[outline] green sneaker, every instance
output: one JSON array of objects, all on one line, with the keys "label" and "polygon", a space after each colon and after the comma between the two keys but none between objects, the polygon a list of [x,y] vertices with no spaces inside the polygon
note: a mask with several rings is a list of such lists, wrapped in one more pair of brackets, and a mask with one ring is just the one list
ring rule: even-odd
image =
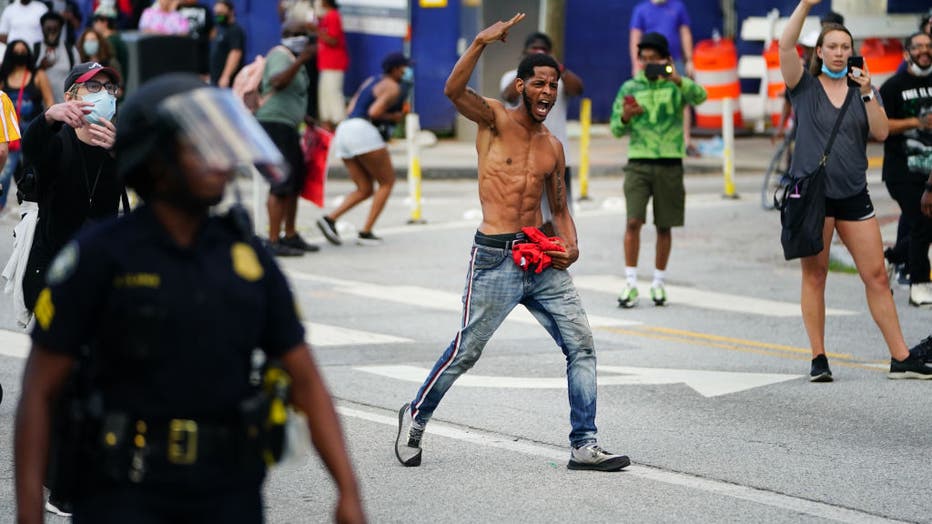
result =
[{"label": "green sneaker", "polygon": [[639,299],[639,293],[636,287],[628,283],[618,298],[618,306],[624,308],[631,308],[635,306]]},{"label": "green sneaker", "polygon": [[667,299],[667,297],[664,286],[662,284],[658,285],[650,287],[650,294],[651,298],[656,306],[664,306]]}]

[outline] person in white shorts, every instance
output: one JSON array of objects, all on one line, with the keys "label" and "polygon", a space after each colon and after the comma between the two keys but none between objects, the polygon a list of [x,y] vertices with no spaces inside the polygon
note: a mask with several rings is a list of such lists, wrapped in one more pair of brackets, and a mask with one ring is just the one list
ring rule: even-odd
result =
[{"label": "person in white shorts", "polygon": [[[356,186],[355,190],[344,198],[339,207],[317,221],[318,226],[326,238],[334,245],[340,245],[342,241],[336,229],[336,221],[344,214],[372,195],[372,206],[365,223],[358,233],[357,243],[361,245],[377,245],[382,239],[373,234],[372,229],[387,201],[395,181],[395,175],[386,144],[395,125],[403,120],[405,103],[413,75],[409,60],[401,53],[391,53],[383,60],[381,77],[370,77],[362,85],[351,100],[347,118],[337,126],[331,147],[343,162]],[[379,189],[373,189],[377,181]]]}]

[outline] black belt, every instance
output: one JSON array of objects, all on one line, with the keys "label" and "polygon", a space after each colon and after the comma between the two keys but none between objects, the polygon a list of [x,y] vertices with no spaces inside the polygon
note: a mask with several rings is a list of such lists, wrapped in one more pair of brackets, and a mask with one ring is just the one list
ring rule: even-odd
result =
[{"label": "black belt", "polygon": [[522,232],[506,234],[490,235],[485,235],[477,230],[474,241],[478,245],[499,249],[510,250],[514,245],[528,242],[526,235]]}]

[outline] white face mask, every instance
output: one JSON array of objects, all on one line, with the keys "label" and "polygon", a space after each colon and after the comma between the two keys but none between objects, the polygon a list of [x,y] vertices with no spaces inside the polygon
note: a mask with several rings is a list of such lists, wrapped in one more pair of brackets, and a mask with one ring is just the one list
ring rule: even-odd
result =
[{"label": "white face mask", "polygon": [[921,68],[914,62],[910,59],[909,67],[909,71],[916,76],[920,77],[924,77],[929,76],[932,72],[932,65],[926,68]]},{"label": "white face mask", "polygon": [[116,107],[116,100],[115,96],[110,94],[103,88],[96,93],[87,93],[81,97],[83,101],[95,103],[91,113],[85,116],[89,122],[95,124],[100,124],[102,118],[112,122]]},{"label": "white face mask", "polygon": [[301,53],[307,45],[309,41],[308,37],[304,35],[297,36],[285,37],[281,39],[281,44],[286,47],[294,53],[297,54]]},{"label": "white face mask", "polygon": [[652,3],[657,5],[666,3],[667,0],[651,0]]}]

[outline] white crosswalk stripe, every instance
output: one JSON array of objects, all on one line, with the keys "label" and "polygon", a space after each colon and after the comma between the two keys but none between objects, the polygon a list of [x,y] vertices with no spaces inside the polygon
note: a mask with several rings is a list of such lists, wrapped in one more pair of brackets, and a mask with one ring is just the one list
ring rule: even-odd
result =
[{"label": "white crosswalk stripe", "polygon": [[[304,326],[308,334],[307,338],[312,346],[317,348],[347,345],[355,345],[366,346],[384,344],[411,343],[413,339],[319,323],[305,322]],[[22,332],[0,329],[0,355],[8,356],[16,358],[25,358],[28,354],[31,343],[29,336]]]},{"label": "white crosswalk stripe", "polygon": [[[362,297],[440,310],[459,312],[462,310],[462,302],[459,294],[416,286],[391,286],[324,277],[298,271],[290,270],[285,273],[292,279],[333,284],[338,292],[356,295]],[[618,327],[640,325],[641,322],[617,318],[594,315],[588,315],[590,325],[594,327]],[[538,325],[538,321],[523,307],[518,307],[513,310],[506,321],[510,321]]]},{"label": "white crosswalk stripe", "polygon": [[[801,317],[801,311],[798,303],[784,302],[704,290],[689,287],[672,285],[665,285],[671,303],[705,309],[710,309],[737,313],[779,317]],[[625,279],[619,276],[607,275],[582,275],[573,277],[577,288],[595,291],[622,290],[625,285]],[[855,311],[840,309],[828,308],[825,314],[831,316],[856,315]],[[650,286],[648,282],[640,283],[645,291]]]}]

